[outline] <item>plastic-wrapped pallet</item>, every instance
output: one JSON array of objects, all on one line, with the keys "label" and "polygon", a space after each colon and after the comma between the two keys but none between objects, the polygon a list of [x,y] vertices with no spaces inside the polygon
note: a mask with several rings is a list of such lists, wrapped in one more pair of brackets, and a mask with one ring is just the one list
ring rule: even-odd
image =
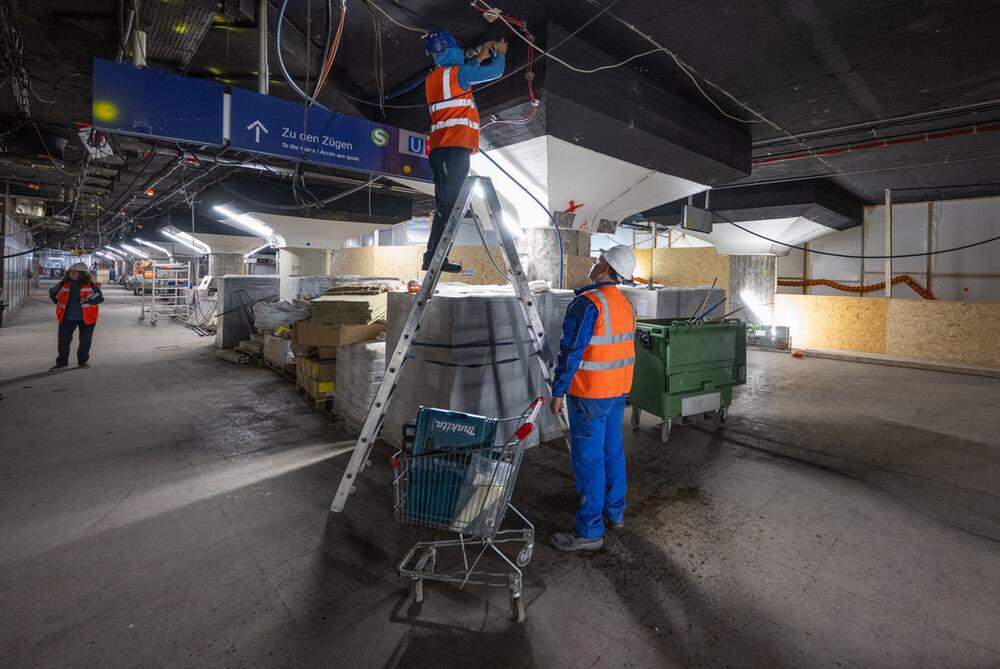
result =
[{"label": "plastic-wrapped pallet", "polygon": [[334,399],[334,411],[343,418],[348,428],[356,432],[360,431],[385,372],[386,356],[386,341],[365,341],[339,347],[337,356],[336,379],[337,392]]},{"label": "plastic-wrapped pallet", "polygon": [[[651,290],[647,288],[622,286],[622,291],[634,306],[638,319],[689,319],[695,314],[709,292],[709,286],[694,288],[662,288]],[[705,305],[707,311],[727,296],[725,290],[718,287],[712,290]],[[719,316],[726,313],[725,303],[716,308],[710,315]]]},{"label": "plastic-wrapped pallet", "polygon": [[572,290],[554,289],[540,294],[539,307],[539,313],[546,335],[546,340],[552,353],[553,359],[558,355],[563,323],[567,308],[574,298],[576,293]]},{"label": "plastic-wrapped pallet", "polygon": [[[420,406],[448,409],[497,418],[518,416],[537,396],[547,396],[548,392],[512,290],[509,286],[470,286],[463,284],[442,284],[429,302],[416,339],[404,368],[384,423],[382,439],[393,445],[400,444],[402,424],[414,420]],[[399,339],[414,296],[406,293],[389,293],[388,309],[387,350],[390,354]],[[542,438],[548,439],[561,435],[556,418],[543,411],[539,426]],[[506,438],[514,425],[502,424],[500,438]],[[535,294],[540,312],[544,309],[545,293]],[[537,432],[529,438],[529,445],[538,442]]]},{"label": "plastic-wrapped pallet", "polygon": [[284,300],[276,302],[259,302],[253,305],[253,311],[255,318],[255,326],[257,330],[269,331],[274,330],[280,325],[290,326],[300,320],[306,320],[310,318],[311,312],[308,306],[302,306],[289,300]]}]

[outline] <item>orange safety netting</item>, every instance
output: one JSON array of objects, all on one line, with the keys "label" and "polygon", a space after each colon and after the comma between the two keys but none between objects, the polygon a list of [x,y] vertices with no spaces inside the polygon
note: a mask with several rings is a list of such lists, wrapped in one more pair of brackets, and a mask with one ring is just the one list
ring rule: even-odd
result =
[{"label": "orange safety netting", "polygon": [[[797,279],[785,279],[779,278],[777,282],[779,286],[797,287],[822,285],[846,292],[863,293],[885,289],[885,282],[874,284],[853,286],[826,279],[811,279],[807,280]],[[922,298],[928,300],[935,299],[930,290],[924,288],[908,275],[900,275],[891,280],[891,284],[906,283]]]}]

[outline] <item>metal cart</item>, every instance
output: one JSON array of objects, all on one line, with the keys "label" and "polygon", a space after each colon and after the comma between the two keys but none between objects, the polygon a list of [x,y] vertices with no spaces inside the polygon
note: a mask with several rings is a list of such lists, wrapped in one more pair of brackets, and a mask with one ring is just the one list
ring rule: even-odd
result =
[{"label": "metal cart", "polygon": [[706,322],[668,319],[637,321],[636,358],[633,383],[629,398],[632,408],[631,423],[634,430],[639,427],[642,410],[661,418],[661,441],[667,442],[675,419],[683,425],[710,419],[717,426],[726,420],[727,408],[731,405],[733,387],[746,382],[746,324],[736,319]]},{"label": "metal cart", "polygon": [[[407,524],[457,532],[458,539],[417,542],[399,563],[399,575],[409,577],[415,602],[423,601],[423,580],[509,588],[512,619],[519,623],[526,617],[522,600],[522,568],[531,561],[534,545],[534,527],[510,502],[524,449],[524,441],[531,433],[544,400],[539,396],[519,417],[496,419],[421,407],[416,423],[404,427],[404,448],[392,457],[396,519]],[[519,528],[501,529],[508,508],[519,520]],[[503,561],[497,566],[479,565],[485,554],[491,550]],[[510,558],[498,545],[508,543],[521,546],[516,558]]]}]

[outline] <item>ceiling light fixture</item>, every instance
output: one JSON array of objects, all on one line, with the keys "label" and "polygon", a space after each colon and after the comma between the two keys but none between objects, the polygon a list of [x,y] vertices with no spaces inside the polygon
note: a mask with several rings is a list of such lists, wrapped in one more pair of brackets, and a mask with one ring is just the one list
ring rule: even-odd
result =
[{"label": "ceiling light fixture", "polygon": [[171,252],[164,248],[147,241],[139,238],[135,238],[134,241],[139,244],[149,248],[151,248],[164,254],[169,257],[171,256]]},{"label": "ceiling light fixture", "polygon": [[122,243],[121,247],[127,251],[134,254],[143,259],[149,259],[151,256],[144,251],[135,247]]},{"label": "ceiling light fixture", "polygon": [[272,240],[275,234],[274,230],[259,218],[251,214],[243,213],[238,212],[226,205],[213,206],[214,210],[225,217],[222,222],[235,225],[251,232],[256,235],[268,240]]},{"label": "ceiling light fixture", "polygon": [[211,253],[210,247],[194,238],[187,233],[180,231],[174,233],[166,229],[162,229],[161,232],[168,237],[181,244],[196,251],[201,254],[207,254]]}]

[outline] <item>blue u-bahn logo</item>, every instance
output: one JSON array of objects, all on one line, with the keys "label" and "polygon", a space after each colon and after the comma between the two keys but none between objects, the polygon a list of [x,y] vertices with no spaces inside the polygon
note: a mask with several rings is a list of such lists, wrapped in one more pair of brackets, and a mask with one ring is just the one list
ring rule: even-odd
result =
[{"label": "blue u-bahn logo", "polygon": [[424,149],[425,141],[424,137],[415,135],[410,135],[408,139],[408,148],[410,153],[420,155],[424,155]]}]

